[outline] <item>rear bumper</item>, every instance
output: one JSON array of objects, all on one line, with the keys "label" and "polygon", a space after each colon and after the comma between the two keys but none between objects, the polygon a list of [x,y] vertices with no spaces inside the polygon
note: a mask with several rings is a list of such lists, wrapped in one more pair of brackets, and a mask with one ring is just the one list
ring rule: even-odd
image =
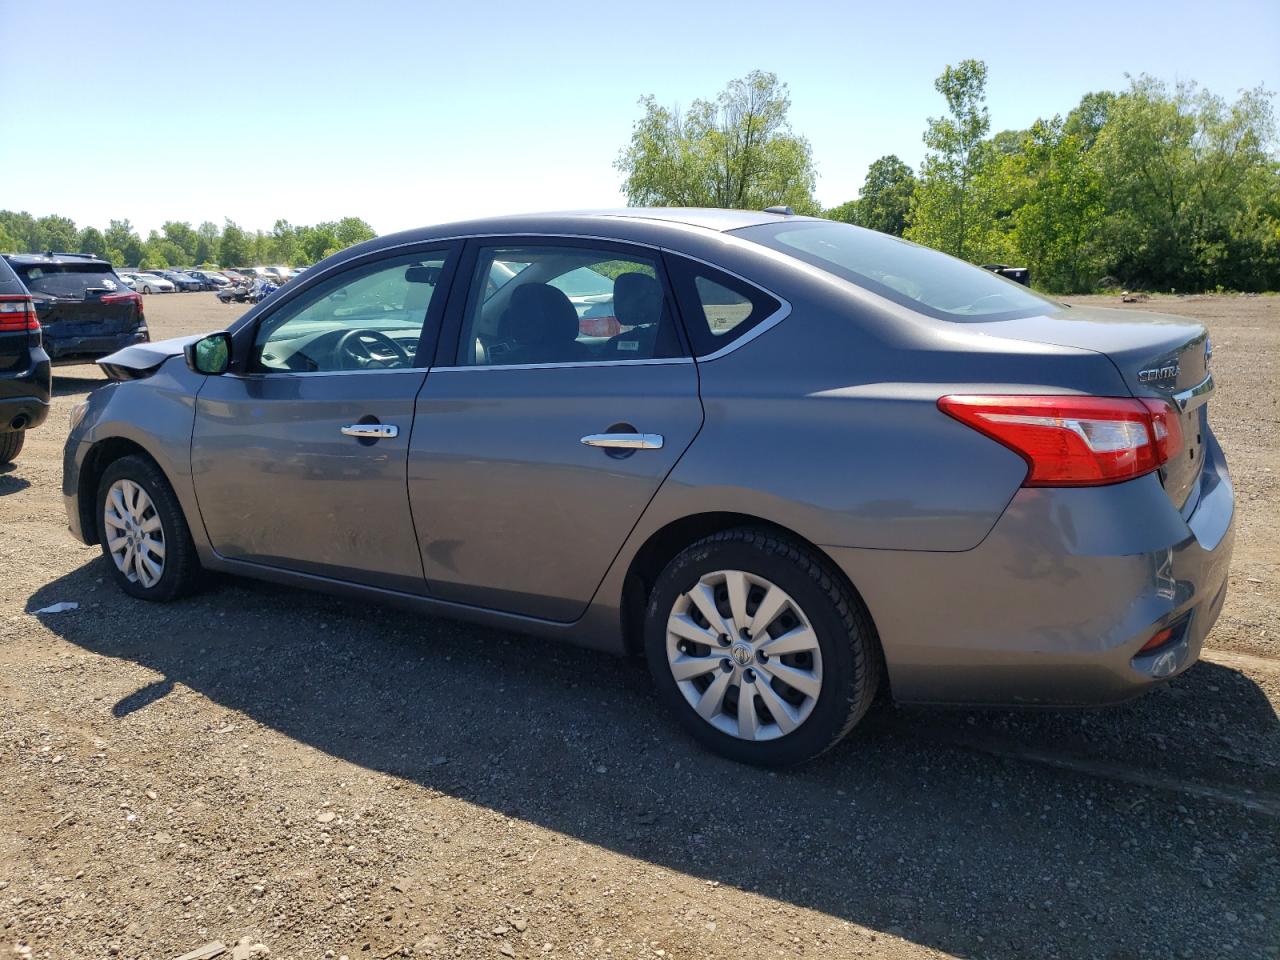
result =
[{"label": "rear bumper", "polygon": [[57,327],[52,327],[46,330],[45,348],[55,365],[88,361],[108,355],[133,344],[148,342],[150,340],[148,328],[144,325],[131,332],[91,335],[62,336],[49,332]]},{"label": "rear bumper", "polygon": [[51,391],[50,359],[44,350],[38,347],[31,350],[31,363],[25,370],[0,374],[0,431],[19,429],[30,429],[43,423],[48,414]]},{"label": "rear bumper", "polygon": [[[1233,492],[1221,449],[1210,435],[1197,509],[1187,520],[1178,515],[1154,474],[1110,487],[1083,489],[1021,489],[982,545],[959,554],[828,549],[862,593],[879,629],[895,699],[910,702],[985,704],[1097,705],[1127,700],[1193,665],[1223,605],[1234,536]],[[1137,652],[1159,629],[1176,627],[1172,641],[1150,654]]]}]

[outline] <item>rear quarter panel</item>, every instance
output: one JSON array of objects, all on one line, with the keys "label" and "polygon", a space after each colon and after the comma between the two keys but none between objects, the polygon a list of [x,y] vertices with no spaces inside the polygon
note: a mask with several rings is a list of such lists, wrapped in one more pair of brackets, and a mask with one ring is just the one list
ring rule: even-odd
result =
[{"label": "rear quarter panel", "polygon": [[779,523],[818,544],[881,549],[959,551],[975,547],[991,529],[1025,477],[1025,463],[1016,454],[938,411],[935,401],[950,392],[1113,392],[1121,386],[1116,369],[1106,358],[1087,350],[1001,338],[921,316],[797,262],[731,244],[707,258],[759,283],[790,303],[791,313],[778,325],[723,356],[698,364],[705,419],[703,430],[672,473],[651,509],[656,523],[677,515],[711,510],[741,512]]}]

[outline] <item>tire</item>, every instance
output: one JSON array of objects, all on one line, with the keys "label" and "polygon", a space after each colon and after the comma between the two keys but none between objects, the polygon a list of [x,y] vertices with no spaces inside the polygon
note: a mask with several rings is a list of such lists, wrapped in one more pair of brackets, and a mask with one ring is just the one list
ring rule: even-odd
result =
[{"label": "tire", "polygon": [[[738,528],[708,536],[683,550],[667,565],[651,591],[645,618],[645,653],[659,696],[693,737],[710,750],[735,761],[765,766],[788,766],[808,761],[831,748],[849,733],[873,702],[879,685],[880,661],[876,631],[864,603],[823,557],[790,539],[762,529]],[[745,632],[732,614],[735,603],[728,596],[730,577],[739,587],[737,593],[749,624]],[[700,612],[708,601],[725,629],[742,631],[732,640]],[[722,698],[721,704],[707,720],[693,706]],[[742,691],[752,690],[751,708],[743,709]],[[749,631],[758,627],[766,632],[764,641]],[[712,639],[707,645],[689,640],[694,636]],[[770,617],[762,626],[755,623],[756,614]],[[704,659],[717,661],[714,669],[707,669]],[[676,669],[689,674],[678,681]],[[784,677],[801,685],[791,688]],[[714,584],[723,576],[723,590]]]},{"label": "tire", "polygon": [[153,293],[153,291],[149,285],[144,284],[141,289],[140,293],[149,295]]},{"label": "tire", "polygon": [[[112,576],[124,592],[136,598],[159,602],[168,602],[192,592],[198,585],[201,569],[189,528],[178,500],[166,478],[154,462],[142,455],[130,455],[116,460],[107,467],[99,483],[95,504],[99,541]],[[127,500],[123,511],[114,494],[129,498],[135,488],[140,489],[147,505],[132,511]],[[113,552],[112,543],[131,538],[141,545],[136,552],[125,547]],[[117,522],[114,526],[107,523],[108,498],[115,502],[113,509]],[[157,530],[162,551],[157,555],[154,548]],[[131,530],[119,523],[121,519],[132,523]],[[139,551],[145,555],[142,561],[133,558]],[[157,577],[153,571],[158,560],[160,573]]]},{"label": "tire", "polygon": [[8,464],[16,458],[24,446],[25,434],[23,430],[0,433],[0,464]]}]

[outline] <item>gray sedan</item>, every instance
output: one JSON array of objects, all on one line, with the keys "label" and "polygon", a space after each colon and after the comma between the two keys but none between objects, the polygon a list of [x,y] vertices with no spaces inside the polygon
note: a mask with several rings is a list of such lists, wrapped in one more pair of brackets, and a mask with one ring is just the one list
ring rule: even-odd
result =
[{"label": "gray sedan", "polygon": [[[202,570],[231,572],[646,656],[660,697],[698,741],[731,758],[768,765],[801,762],[833,746],[853,728],[882,688],[903,703],[1102,704],[1131,697],[1191,666],[1222,605],[1232,542],[1233,494],[1222,452],[1208,424],[1210,346],[1204,327],[1181,319],[1066,307],[983,270],[894,238],[839,223],[772,212],[631,209],[611,212],[509,217],[416,230],[363,243],[323,261],[218,334],[133,346],[101,361],[113,380],[74,411],[63,485],[73,534],[100,547],[119,587],[139,599],[170,601],[195,588]],[[584,328],[563,278],[593,273],[616,323]]]}]

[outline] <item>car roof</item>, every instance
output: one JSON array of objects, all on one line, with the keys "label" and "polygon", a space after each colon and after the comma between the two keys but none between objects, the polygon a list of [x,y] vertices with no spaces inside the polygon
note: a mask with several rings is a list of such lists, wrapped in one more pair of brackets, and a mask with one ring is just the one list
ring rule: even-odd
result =
[{"label": "car roof", "polygon": [[27,293],[26,289],[4,257],[0,257],[0,294],[9,295],[21,295]]},{"label": "car roof", "polygon": [[737,209],[678,207],[629,207],[619,208],[517,214],[452,222],[414,229],[382,237],[369,243],[372,247],[393,237],[398,242],[449,236],[522,233],[571,233],[589,228],[593,224],[609,223],[612,228],[627,225],[626,234],[665,234],[678,230],[697,229],[718,232],[725,232],[763,224],[814,219],[791,214]]},{"label": "car roof", "polygon": [[12,264],[19,265],[32,265],[66,263],[71,262],[98,265],[111,270],[111,263],[95,255],[87,254],[50,251],[42,254],[6,254],[5,258]]}]

